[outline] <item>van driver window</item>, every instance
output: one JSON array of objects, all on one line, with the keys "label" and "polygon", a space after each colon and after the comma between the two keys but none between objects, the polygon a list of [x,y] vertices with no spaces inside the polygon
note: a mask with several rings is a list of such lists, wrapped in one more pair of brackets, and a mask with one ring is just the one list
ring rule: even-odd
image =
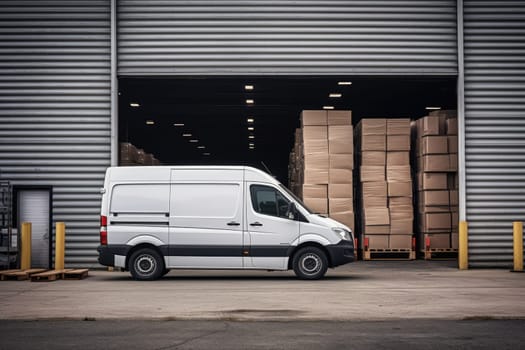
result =
[{"label": "van driver window", "polygon": [[250,187],[251,199],[253,208],[257,213],[274,216],[285,218],[287,218],[287,212],[290,202],[282,194],[272,187],[259,185],[253,185]]}]

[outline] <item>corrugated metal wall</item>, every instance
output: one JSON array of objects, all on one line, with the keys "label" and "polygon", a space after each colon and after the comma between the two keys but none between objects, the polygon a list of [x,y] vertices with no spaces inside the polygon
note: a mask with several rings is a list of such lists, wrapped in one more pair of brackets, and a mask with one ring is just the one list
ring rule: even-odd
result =
[{"label": "corrugated metal wall", "polygon": [[466,200],[466,213],[469,224],[469,257],[471,266],[512,266],[512,221],[520,220],[525,222],[525,1],[464,1],[465,75]]},{"label": "corrugated metal wall", "polygon": [[442,74],[453,75],[457,74],[456,1],[413,0],[409,1],[359,1],[337,0],[324,1],[258,0],[225,1],[135,0],[118,0],[118,45],[119,75],[180,75],[205,74],[209,75],[318,74],[348,75],[357,74]]},{"label": "corrugated metal wall", "polygon": [[11,180],[14,185],[53,185],[53,220],[67,222],[66,265],[87,266],[96,265],[99,225],[100,198],[99,189],[103,184],[104,172],[110,160],[110,0],[96,1],[92,0],[80,1],[63,0],[59,1],[46,1],[2,0],[0,4],[0,178]]}]

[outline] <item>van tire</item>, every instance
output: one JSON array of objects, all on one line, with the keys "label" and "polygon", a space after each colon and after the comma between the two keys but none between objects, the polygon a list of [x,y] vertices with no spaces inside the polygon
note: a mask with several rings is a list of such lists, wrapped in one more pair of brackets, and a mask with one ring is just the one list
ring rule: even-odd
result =
[{"label": "van tire", "polygon": [[321,249],[314,247],[305,247],[297,251],[293,258],[293,269],[298,278],[306,280],[316,280],[322,278],[326,273],[328,266],[328,260],[325,253]]},{"label": "van tire", "polygon": [[135,280],[155,280],[161,277],[165,269],[163,260],[159,253],[155,250],[150,248],[144,248],[136,251],[130,256],[129,265],[129,269],[132,276]]}]

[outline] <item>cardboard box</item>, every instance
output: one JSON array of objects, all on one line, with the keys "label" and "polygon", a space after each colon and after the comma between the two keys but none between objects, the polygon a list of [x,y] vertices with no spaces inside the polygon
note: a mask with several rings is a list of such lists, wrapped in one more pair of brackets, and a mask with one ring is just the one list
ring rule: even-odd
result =
[{"label": "cardboard box", "polygon": [[383,208],[387,207],[388,202],[387,201],[387,197],[385,196],[363,196],[362,199],[363,208]]},{"label": "cardboard box", "polygon": [[449,153],[449,171],[450,171],[454,172],[458,170],[458,158],[457,154],[455,154],[451,153],[450,155]]},{"label": "cardboard box", "polygon": [[455,249],[459,249],[459,234],[453,232],[451,235],[451,248]]},{"label": "cardboard box", "polygon": [[304,126],[321,125],[327,125],[327,112],[324,110],[303,110],[301,114],[301,123],[304,128]]},{"label": "cardboard box", "polygon": [[410,237],[413,233],[413,219],[400,219],[392,220],[391,218],[390,230],[390,234],[399,234],[410,235]]},{"label": "cardboard box", "polygon": [[411,170],[409,165],[392,165],[388,166],[388,164],[386,170],[387,177],[387,181],[390,182],[403,182],[410,181],[411,179]]},{"label": "cardboard box", "polygon": [[353,127],[350,125],[338,125],[334,126],[328,126],[328,145],[329,153],[334,154],[342,154],[353,153]]},{"label": "cardboard box", "polygon": [[417,125],[418,129],[418,137],[433,135],[440,135],[440,121],[438,116],[426,116],[422,118],[421,117],[421,122]]},{"label": "cardboard box", "polygon": [[327,198],[317,198],[303,197],[303,201],[308,208],[315,213],[318,213],[323,214],[328,212],[328,202]]},{"label": "cardboard box", "polygon": [[449,190],[428,190],[426,191],[419,191],[419,201],[421,205],[426,206],[449,206]]},{"label": "cardboard box", "polygon": [[399,206],[393,206],[389,207],[390,219],[393,220],[413,220],[414,218],[413,207],[410,205],[401,205]]},{"label": "cardboard box", "polygon": [[457,190],[459,185],[458,176],[457,172],[453,172],[455,173],[447,173],[447,184],[448,182],[447,188],[451,190]]},{"label": "cardboard box", "polygon": [[458,133],[457,118],[448,118],[446,122],[446,134],[449,135],[457,135]]},{"label": "cardboard box", "polygon": [[448,172],[450,168],[450,158],[448,154],[444,155],[425,155],[418,158],[419,169],[424,172]]},{"label": "cardboard box", "polygon": [[387,138],[387,151],[410,151],[410,135],[388,135]]},{"label": "cardboard box", "polygon": [[395,152],[387,152],[386,155],[386,164],[387,166],[396,165],[410,165],[410,163],[409,152],[405,151],[399,151]]},{"label": "cardboard box", "polygon": [[391,197],[412,197],[412,182],[410,181],[408,182],[388,182],[388,196]]},{"label": "cardboard box", "polygon": [[361,151],[386,151],[386,135],[361,135],[360,138],[360,143]]},{"label": "cardboard box", "polygon": [[375,182],[366,182],[362,183],[362,193],[363,197],[376,196],[383,197],[387,198],[387,183],[384,181],[379,181]]},{"label": "cardboard box", "polygon": [[410,197],[389,197],[388,200],[388,205],[391,209],[393,207],[408,206],[412,206],[412,198]]},{"label": "cardboard box", "polygon": [[419,155],[438,154],[448,154],[448,140],[447,136],[426,136],[419,139],[420,144],[419,151]]},{"label": "cardboard box", "polygon": [[[386,164],[387,153],[383,151],[365,151],[361,153],[361,163],[364,165],[372,165],[383,166],[383,168]],[[396,153],[402,153],[407,155],[407,160],[408,158],[408,153],[406,152],[393,152]]]},{"label": "cardboard box", "polygon": [[363,182],[384,182],[385,180],[385,167],[381,166],[376,166],[362,165],[360,168],[360,181]]},{"label": "cardboard box", "polygon": [[367,248],[370,249],[385,249],[389,248],[389,235],[387,234],[372,234],[374,235],[364,237],[365,242],[369,243],[368,244]]},{"label": "cardboard box", "polygon": [[328,186],[326,185],[319,185],[305,184],[302,187],[303,198],[309,197],[307,198],[327,198],[328,196]]},{"label": "cardboard box", "polygon": [[458,153],[458,139],[457,135],[451,135],[453,136],[448,136],[448,153]]},{"label": "cardboard box", "polygon": [[305,143],[309,140],[327,140],[328,138],[328,130],[327,126],[304,126],[303,129],[303,142]]},{"label": "cardboard box", "polygon": [[353,154],[329,154],[329,168],[334,169],[345,169],[352,170],[354,166],[353,165]]},{"label": "cardboard box", "polygon": [[459,202],[458,190],[450,190],[449,193],[449,200],[450,206],[458,206]]},{"label": "cardboard box", "polygon": [[386,135],[386,118],[366,118],[359,121],[360,133],[363,135]]},{"label": "cardboard box", "polygon": [[354,213],[350,211],[346,211],[344,212],[340,212],[334,213],[336,212],[330,212],[329,217],[347,226],[351,229],[353,233],[355,233],[355,229]]},{"label": "cardboard box", "polygon": [[364,211],[365,222],[366,226],[386,225],[390,225],[390,219],[389,212],[388,208],[366,208],[365,206]]},{"label": "cardboard box", "polygon": [[328,125],[351,125],[352,123],[352,111],[350,110],[331,110],[327,111],[327,119]]},{"label": "cardboard box", "polygon": [[354,197],[353,194],[353,186],[351,182],[350,183],[344,184],[337,184],[329,183],[328,186],[328,197],[331,198],[350,198]]},{"label": "cardboard box", "polygon": [[309,184],[328,184],[329,177],[328,176],[328,169],[324,169],[306,168],[304,172],[304,183]]},{"label": "cardboard box", "polygon": [[459,226],[459,212],[457,211],[452,211],[451,214],[451,226],[452,230],[456,230]]},{"label": "cardboard box", "polygon": [[448,233],[436,233],[434,234],[427,234],[426,233],[425,238],[429,240],[431,249],[448,248],[452,247],[451,246],[451,235]]},{"label": "cardboard box", "polygon": [[418,212],[421,213],[443,213],[450,212],[451,208],[447,205],[443,206],[425,206],[423,202],[422,204],[421,201],[418,206]]},{"label": "cardboard box", "polygon": [[411,122],[409,118],[390,118],[388,119],[387,120],[387,135],[410,135],[411,133],[411,128],[410,124]]},{"label": "cardboard box", "polygon": [[336,184],[342,184],[351,183],[353,179],[353,174],[352,170],[344,169],[329,169],[329,183]]},{"label": "cardboard box", "polygon": [[329,203],[328,212],[330,213],[335,212],[333,213],[340,212],[346,212],[348,211],[353,212],[353,199],[351,198],[329,198],[328,203]]},{"label": "cardboard box", "polygon": [[389,236],[389,248],[394,249],[411,249],[412,247],[412,235],[402,234],[403,235],[394,234]]},{"label": "cardboard box", "polygon": [[306,139],[304,143],[304,154],[306,155],[318,153],[322,153],[327,154],[328,152],[328,140],[326,139]]},{"label": "cardboard box", "polygon": [[305,171],[312,169],[319,169],[328,170],[329,166],[329,161],[328,154],[326,153],[314,153],[310,154],[305,154],[304,157],[304,167]]},{"label": "cardboard box", "polygon": [[449,211],[445,213],[426,213],[422,214],[421,221],[422,226],[421,229],[422,232],[441,231],[451,231],[451,215]]},{"label": "cardboard box", "polygon": [[448,180],[447,173],[430,173],[418,172],[418,190],[439,190],[448,188]]},{"label": "cardboard box", "polygon": [[364,232],[362,232],[366,235],[378,235],[389,234],[390,230],[390,225],[377,225],[371,226],[365,225],[364,228]]}]

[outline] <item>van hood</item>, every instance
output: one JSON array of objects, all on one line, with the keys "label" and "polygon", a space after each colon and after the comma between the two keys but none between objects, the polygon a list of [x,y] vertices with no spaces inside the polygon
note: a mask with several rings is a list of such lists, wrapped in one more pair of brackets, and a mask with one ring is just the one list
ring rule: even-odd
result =
[{"label": "van hood", "polygon": [[351,229],[347,226],[339,222],[328,217],[323,216],[318,214],[310,214],[308,217],[309,221],[312,223],[329,228],[342,228],[348,231],[353,233]]}]

